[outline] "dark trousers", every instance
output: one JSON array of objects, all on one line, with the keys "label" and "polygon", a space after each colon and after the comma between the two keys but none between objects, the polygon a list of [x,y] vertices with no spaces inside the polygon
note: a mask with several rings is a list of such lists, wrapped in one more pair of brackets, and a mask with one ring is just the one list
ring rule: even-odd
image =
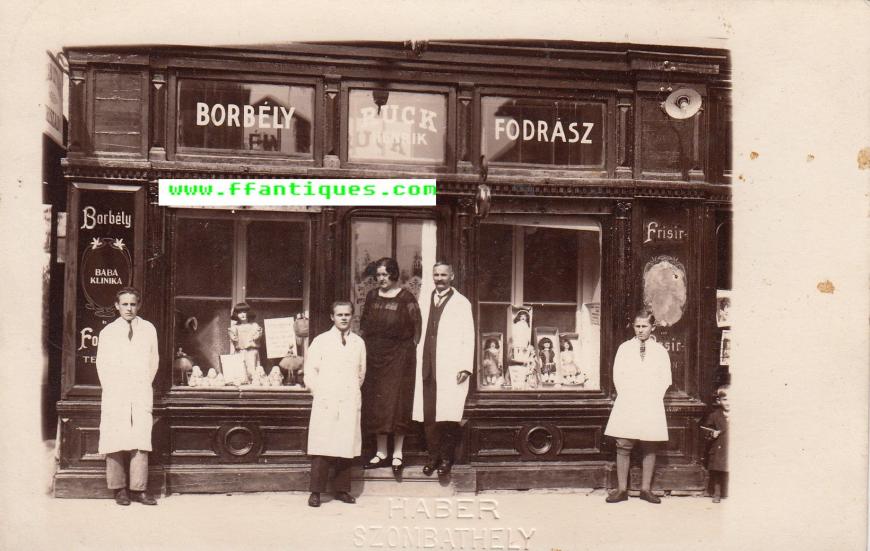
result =
[{"label": "dark trousers", "polygon": [[321,456],[312,456],[310,478],[310,492],[322,493],[326,491],[329,478],[329,470],[331,466],[334,467],[333,488],[334,492],[349,492],[351,488],[351,467],[354,461],[349,458]]},{"label": "dark trousers", "polygon": [[423,383],[424,429],[427,446],[431,463],[436,464],[441,460],[446,460],[453,464],[457,435],[459,427],[459,422],[446,421],[436,422],[436,406],[437,388],[433,373],[431,378],[427,378]]}]

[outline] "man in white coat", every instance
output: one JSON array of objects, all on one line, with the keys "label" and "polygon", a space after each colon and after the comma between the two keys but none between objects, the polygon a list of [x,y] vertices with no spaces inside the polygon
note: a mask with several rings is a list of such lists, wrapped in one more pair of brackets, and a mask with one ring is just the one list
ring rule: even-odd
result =
[{"label": "man in white coat", "polygon": [[617,396],[604,433],[616,438],[616,459],[618,491],[605,499],[609,504],[628,500],[627,491],[631,452],[635,441],[640,441],[643,454],[640,498],[651,503],[660,503],[661,499],[651,493],[651,485],[656,459],[655,445],[660,442],[669,440],[663,398],[672,381],[669,355],[666,349],[650,337],[655,325],[655,319],[651,311],[641,310],[636,314],[633,326],[636,337],[621,344],[615,358],[613,370],[613,381]]},{"label": "man in white coat", "polygon": [[[100,430],[98,451],[106,456],[106,472],[108,488],[114,491],[116,504],[129,505],[132,500],[148,505],[156,505],[156,500],[146,493],[148,477],[148,454],[152,449],[151,438],[153,395],[152,382],[158,370],[159,356],[156,330],[152,324],[137,316],[141,301],[141,293],[133,287],[126,287],[117,292],[114,306],[120,315],[99,333],[96,365],[102,391]],[[127,478],[127,458],[129,454],[129,484]]]},{"label": "man in white coat", "polygon": [[320,494],[326,491],[330,466],[334,466],[333,488],[335,498],[346,503],[355,503],[355,498],[350,493],[352,459],[361,454],[361,397],[360,388],[365,378],[366,366],[366,351],[363,339],[349,330],[353,312],[353,304],[346,301],[333,302],[330,317],[334,325],[330,330],[315,337],[308,350],[304,368],[305,383],[312,393],[313,398],[308,437],[308,455],[312,456],[311,466],[309,507],[319,507],[321,503]]},{"label": "man in white coat", "polygon": [[454,459],[455,446],[469,385],[469,378],[473,370],[475,333],[470,302],[452,286],[454,275],[452,266],[445,262],[437,262],[433,267],[433,277],[435,288],[431,296],[420,296],[421,316],[425,323],[417,351],[417,363],[413,415],[413,420],[423,422],[429,456],[429,460],[422,470],[428,477],[437,469],[440,476],[450,474]]}]

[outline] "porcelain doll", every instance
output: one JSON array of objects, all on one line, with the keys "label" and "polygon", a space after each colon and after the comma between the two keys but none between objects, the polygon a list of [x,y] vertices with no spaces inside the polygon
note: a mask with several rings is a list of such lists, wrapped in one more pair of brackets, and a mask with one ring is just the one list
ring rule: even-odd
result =
[{"label": "porcelain doll", "polygon": [[538,344],[539,348],[538,355],[541,365],[541,372],[544,385],[550,386],[555,384],[556,365],[555,360],[555,353],[551,339],[545,337],[540,340]]},{"label": "porcelain doll", "polygon": [[231,325],[228,331],[230,340],[232,344],[232,353],[242,354],[248,381],[253,378],[256,368],[260,361],[258,349],[262,335],[262,329],[255,321],[256,315],[245,302],[240,302],[234,307],[231,317]]},{"label": "porcelain doll", "polygon": [[524,361],[526,357],[525,355],[531,343],[531,331],[530,318],[528,310],[520,310],[514,317],[511,336],[512,340],[512,358]]},{"label": "porcelain doll", "polygon": [[203,374],[199,366],[193,366],[189,377],[188,384],[191,387],[202,386],[203,378]]},{"label": "porcelain doll", "polygon": [[563,370],[563,375],[566,384],[583,386],[587,379],[586,375],[582,373],[578,365],[575,363],[573,345],[569,339],[563,339],[561,342],[561,349],[560,358]]},{"label": "porcelain doll", "polygon": [[483,368],[483,373],[485,378],[484,385],[494,385],[501,374],[500,363],[500,350],[498,341],[495,339],[487,339],[484,346],[484,351],[482,364]]},{"label": "porcelain doll", "polygon": [[269,374],[268,379],[270,386],[278,387],[282,386],[283,382],[283,377],[279,366],[273,366]]},{"label": "porcelain doll", "polygon": [[217,372],[215,368],[210,368],[207,374],[207,376],[203,381],[203,386],[217,386]]},{"label": "porcelain doll", "polygon": [[541,382],[540,363],[537,355],[533,346],[530,345],[521,352],[527,358],[524,363],[526,369],[525,382],[525,388],[534,389],[538,387]]}]

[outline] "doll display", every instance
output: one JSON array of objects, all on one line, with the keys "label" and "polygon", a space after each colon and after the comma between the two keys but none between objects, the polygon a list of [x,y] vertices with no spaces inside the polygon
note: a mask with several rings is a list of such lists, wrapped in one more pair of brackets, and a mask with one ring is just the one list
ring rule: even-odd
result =
[{"label": "doll display", "polygon": [[188,379],[188,386],[192,387],[203,386],[203,374],[200,366],[193,366]]},{"label": "doll display", "polygon": [[543,337],[538,343],[538,357],[541,365],[540,370],[542,378],[542,384],[546,386],[551,386],[555,385],[556,379],[556,356],[551,338]]},{"label": "doll display", "polygon": [[262,365],[258,365],[255,369],[254,373],[251,378],[250,385],[253,386],[269,386],[270,382],[268,376],[266,375],[264,367]]},{"label": "doll display", "polygon": [[283,382],[283,377],[280,368],[277,366],[273,366],[268,376],[268,380],[269,386],[276,387],[282,386]]},{"label": "doll display", "polygon": [[502,357],[500,343],[500,339],[494,338],[487,338],[484,343],[484,347],[482,364],[482,368],[484,378],[483,385],[489,386],[497,384],[498,379],[503,376],[502,363]]},{"label": "doll display", "polygon": [[532,333],[531,328],[532,324],[531,319],[531,308],[525,308],[509,307],[512,313],[511,340],[511,358],[515,360],[525,361],[531,342]]},{"label": "doll display", "polygon": [[523,364],[525,373],[523,380],[523,387],[527,389],[536,389],[541,383],[540,362],[533,346],[531,344],[521,353],[527,358]]},{"label": "doll display", "polygon": [[563,335],[560,341],[560,357],[562,369],[563,384],[574,386],[583,386],[588,378],[580,369],[575,360],[574,344],[571,339],[577,340],[577,334]]},{"label": "doll display", "polygon": [[263,334],[261,326],[255,322],[256,316],[247,303],[241,302],[234,307],[231,317],[231,325],[228,331],[233,354],[241,354],[247,378],[247,383],[251,381],[260,362],[259,353],[259,345]]}]

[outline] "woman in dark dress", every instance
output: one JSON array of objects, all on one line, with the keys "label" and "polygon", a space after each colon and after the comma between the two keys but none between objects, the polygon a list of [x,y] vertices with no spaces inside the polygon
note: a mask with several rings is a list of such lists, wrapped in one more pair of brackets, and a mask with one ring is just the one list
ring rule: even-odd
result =
[{"label": "woman in dark dress", "polygon": [[377,435],[377,453],[364,468],[382,467],[386,462],[388,434],[393,434],[392,468],[396,474],[400,474],[403,467],[403,446],[405,434],[410,430],[414,392],[416,364],[416,347],[421,331],[421,316],[417,301],[413,294],[399,285],[399,269],[396,260],[391,258],[382,258],[375,263],[378,287],[367,294],[363,312],[360,322],[360,330],[366,345],[366,362],[367,372],[362,389],[362,427],[364,432]]}]

